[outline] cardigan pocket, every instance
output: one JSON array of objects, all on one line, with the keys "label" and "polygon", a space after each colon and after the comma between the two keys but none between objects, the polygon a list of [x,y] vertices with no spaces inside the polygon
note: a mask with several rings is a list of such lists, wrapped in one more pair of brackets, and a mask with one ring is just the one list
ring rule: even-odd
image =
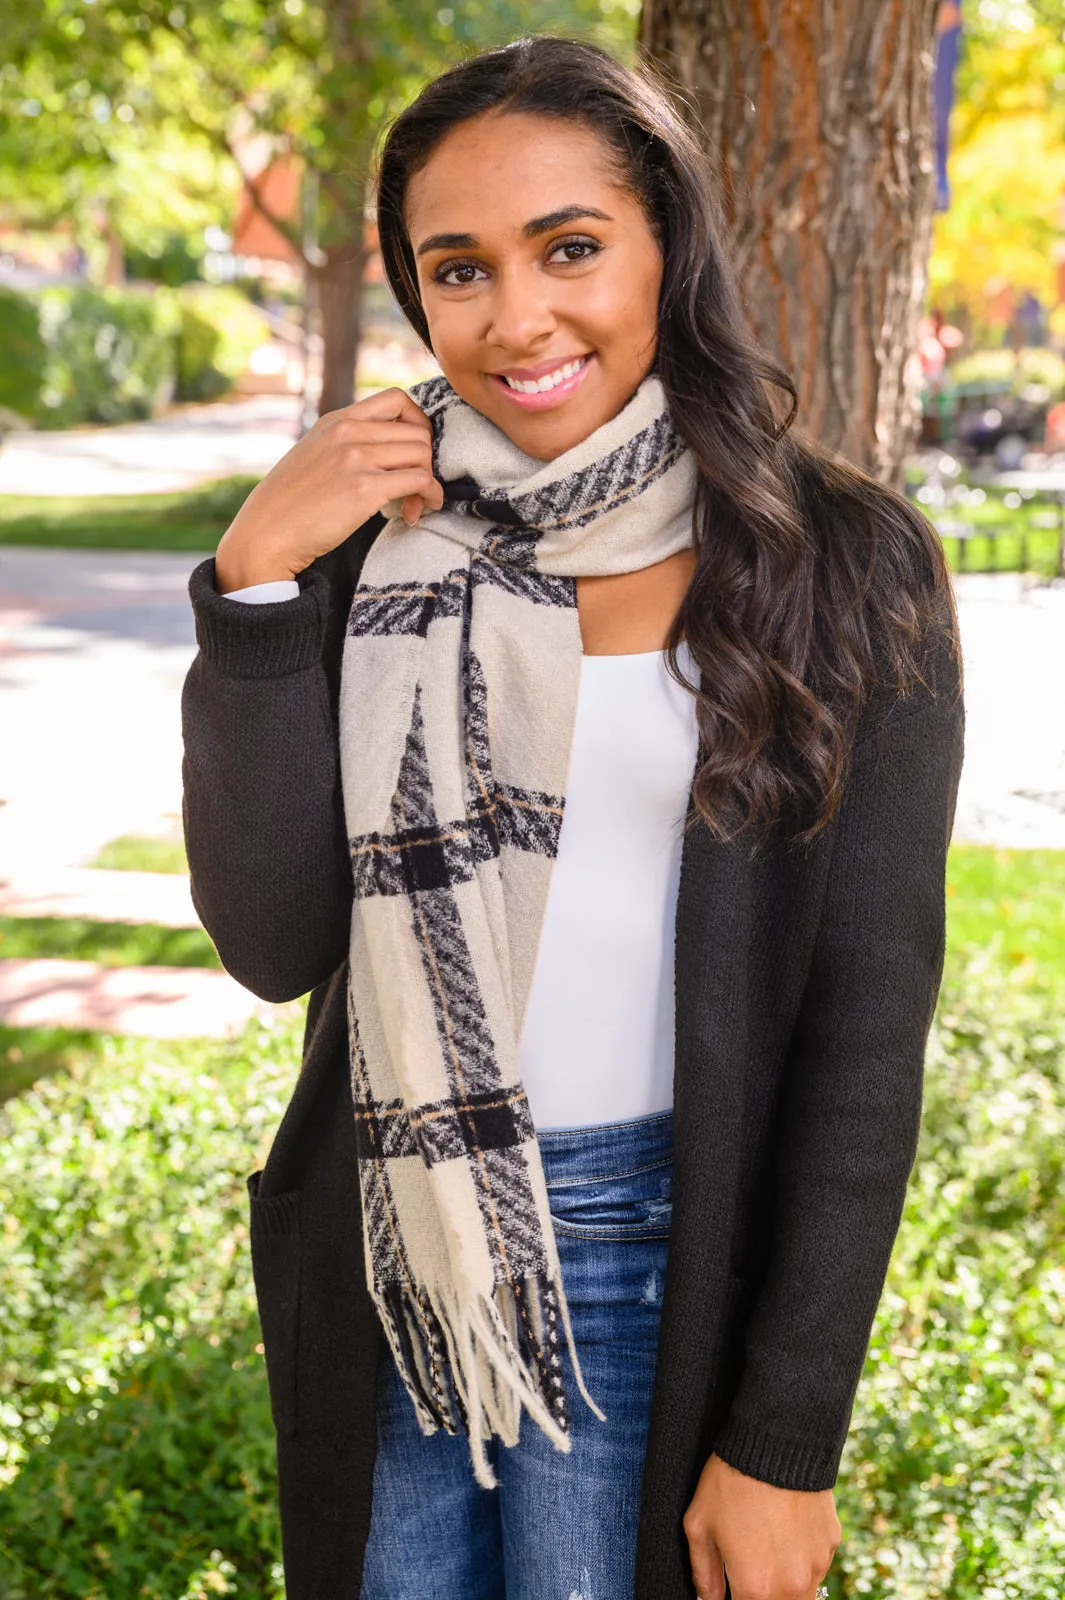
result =
[{"label": "cardigan pocket", "polygon": [[278,1434],[293,1435],[297,1421],[297,1363],[302,1254],[299,1190],[268,1197],[259,1196],[261,1169],[250,1174],[246,1180],[250,1201],[250,1243],[254,1281],[262,1334],[272,1415]]}]

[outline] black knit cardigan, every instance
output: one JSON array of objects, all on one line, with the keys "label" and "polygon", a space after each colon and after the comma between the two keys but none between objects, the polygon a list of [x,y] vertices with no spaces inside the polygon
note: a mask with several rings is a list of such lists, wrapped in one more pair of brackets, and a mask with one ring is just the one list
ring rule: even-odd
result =
[{"label": "black knit cardigan", "polygon": [[[926,1043],[942,977],[945,935],[945,868],[964,747],[962,676],[945,632],[927,641],[924,689],[872,695],[857,725],[841,809],[813,846],[720,844],[700,825],[685,836],[676,920],[674,1205],[638,1532],[635,1600],[688,1600],[694,1594],[682,1517],[711,1451],[749,1476],[807,1492],[834,1486],[916,1152]],[[288,1600],[357,1600],[371,1512],[376,1364],[389,1356],[365,1282],[344,1015],[352,882],[339,786],[337,718],[340,660],[349,603],[366,550],[384,523],[380,513],[301,575],[299,599],[250,607],[217,594],[211,558],[189,580],[199,648],[183,685],[184,821],[194,903],[228,970],[258,996],[278,1002],[311,993],[301,1072],[262,1169],[248,1175],[252,1259],[278,1450],[280,1512]]]}]

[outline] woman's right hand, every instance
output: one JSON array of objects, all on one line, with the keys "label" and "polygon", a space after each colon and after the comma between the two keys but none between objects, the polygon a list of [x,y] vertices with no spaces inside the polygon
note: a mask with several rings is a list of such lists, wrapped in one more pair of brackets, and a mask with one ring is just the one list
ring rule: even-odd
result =
[{"label": "woman's right hand", "polygon": [[335,548],[389,500],[403,497],[402,514],[412,524],[426,507],[440,509],[444,490],[432,474],[431,425],[426,413],[401,388],[391,387],[319,418],[252,491],[220,541],[215,558],[216,589],[221,593],[272,580],[292,579],[318,557]]}]

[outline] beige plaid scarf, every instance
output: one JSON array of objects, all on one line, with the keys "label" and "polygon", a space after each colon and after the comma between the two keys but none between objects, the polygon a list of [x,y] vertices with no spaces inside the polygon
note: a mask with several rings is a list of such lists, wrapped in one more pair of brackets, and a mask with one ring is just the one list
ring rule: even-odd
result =
[{"label": "beige plaid scarf", "polygon": [[354,880],[348,998],[351,1073],[368,1284],[423,1430],[467,1433],[477,1481],[495,1486],[483,1439],[516,1443],[523,1405],[559,1450],[571,1448],[562,1338],[583,1399],[603,1419],[583,1382],[571,1331],[536,1135],[517,1068],[517,1050],[562,818],[581,667],[576,577],[637,571],[690,545],[696,474],[693,457],[675,432],[659,378],[649,373],[617,416],[551,462],[531,458],[439,377],[412,386],[411,395],[432,421],[434,474],[445,487],[445,504],[407,527],[396,499],[383,508],[390,519],[368,551],[351,607],[344,648],[340,713],[341,776]]}]

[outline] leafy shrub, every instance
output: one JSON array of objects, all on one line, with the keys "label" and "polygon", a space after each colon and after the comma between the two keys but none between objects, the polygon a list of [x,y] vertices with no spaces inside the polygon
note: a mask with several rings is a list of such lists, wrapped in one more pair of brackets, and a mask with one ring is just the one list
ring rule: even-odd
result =
[{"label": "leafy shrub", "polygon": [[[297,1074],[299,1019],[273,1030],[254,1027],[234,1043],[159,1044],[114,1040],[0,1111],[0,1484],[0,1594],[7,1600],[203,1600],[214,1594],[281,1600],[273,1441],[251,1282],[244,1176],[263,1159]],[[845,1537],[828,1582],[835,1600],[1060,1600],[1065,1554],[1065,1022],[1055,990],[1036,988],[1028,972],[952,955],[929,1041],[922,1142],[836,1490]]]},{"label": "leafy shrub", "polygon": [[1065,1022],[1053,992],[978,959],[948,971],[929,1045],[922,1141],[840,1475],[838,1494],[844,1535],[832,1594],[892,1600],[1060,1600],[1065,1558]]},{"label": "leafy shrub", "polygon": [[29,296],[0,287],[0,407],[28,419],[33,416],[36,409],[46,357],[46,348],[40,331],[37,306]]},{"label": "leafy shrub", "polygon": [[246,295],[232,288],[202,284],[188,284],[178,292],[180,320],[177,339],[176,395],[179,399],[193,401],[213,398],[229,390],[245,368],[252,351],[269,337],[269,324],[264,314],[251,304]]},{"label": "leafy shrub", "polygon": [[1015,353],[1012,348],[994,348],[976,351],[950,364],[947,376],[951,384],[986,383],[1000,384],[1003,391],[1019,394],[1033,384],[1047,390],[1051,398],[1059,398],[1065,391],[1065,360],[1050,348],[1030,345]]},{"label": "leafy shrub", "polygon": [[149,417],[172,396],[174,385],[174,343],[178,318],[173,296],[169,291],[51,286],[39,292],[41,334],[47,347],[47,359],[34,414],[38,425],[60,427],[82,422],[112,422]]},{"label": "leafy shrub", "polygon": [[176,1600],[213,1561],[209,1592],[262,1599],[280,1592],[273,1439],[248,1251],[246,1174],[262,1162],[299,1066],[299,1015],[271,1029],[254,1024],[236,1041],[159,1042],[107,1039],[96,1061],[40,1083],[0,1112],[0,1415],[0,1579],[4,1600]]},{"label": "leafy shrub", "polygon": [[242,293],[231,288],[195,283],[176,289],[146,287],[102,290],[54,285],[30,295],[0,289],[0,405],[44,427],[63,427],[85,422],[110,422],[151,417],[168,399],[203,400],[225,393],[244,369],[251,352],[270,335],[268,320]]}]

